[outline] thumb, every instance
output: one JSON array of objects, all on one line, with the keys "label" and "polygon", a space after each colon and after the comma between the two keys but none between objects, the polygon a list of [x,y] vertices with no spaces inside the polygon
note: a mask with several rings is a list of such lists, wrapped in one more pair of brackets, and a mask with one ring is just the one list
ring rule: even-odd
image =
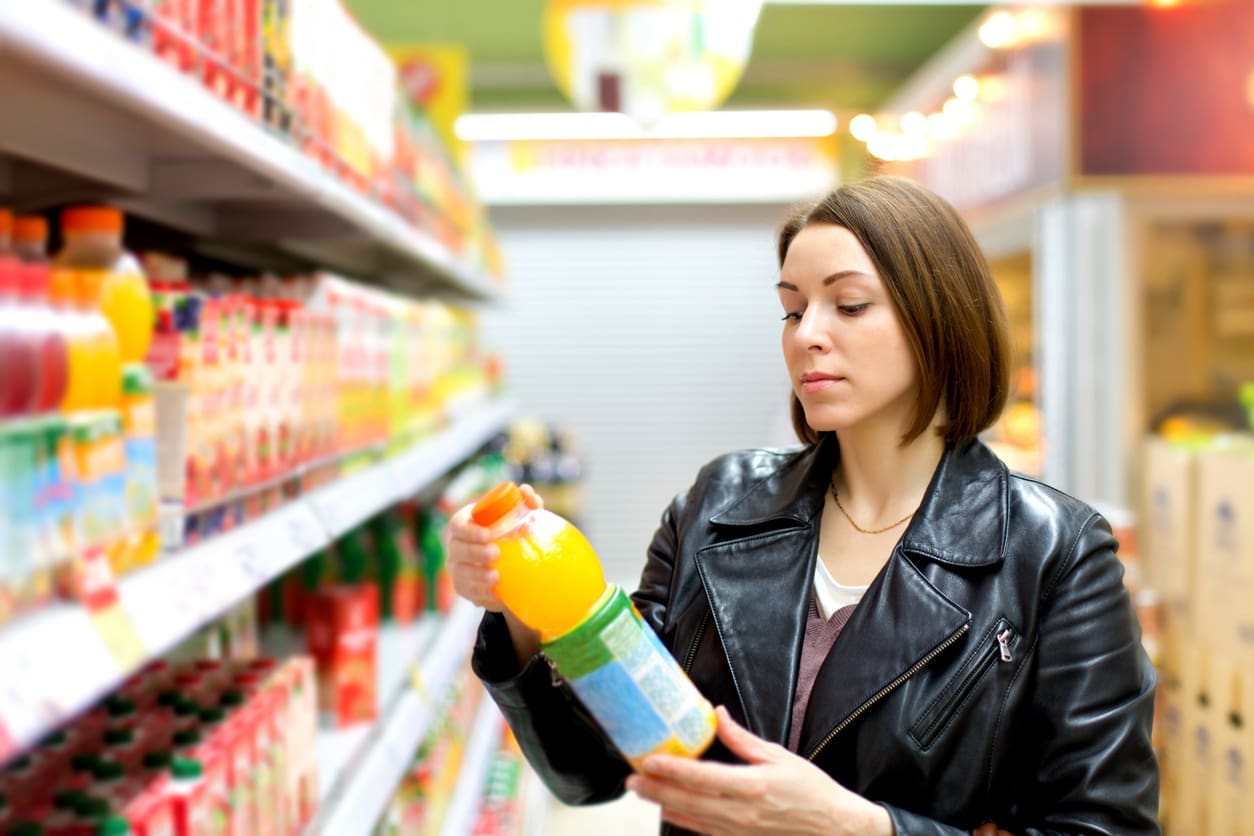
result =
[{"label": "thumb", "polygon": [[750,732],[735,721],[723,705],[716,708],[716,716],[718,721],[717,732],[718,737],[731,752],[749,763],[761,763],[773,760],[774,745]]}]

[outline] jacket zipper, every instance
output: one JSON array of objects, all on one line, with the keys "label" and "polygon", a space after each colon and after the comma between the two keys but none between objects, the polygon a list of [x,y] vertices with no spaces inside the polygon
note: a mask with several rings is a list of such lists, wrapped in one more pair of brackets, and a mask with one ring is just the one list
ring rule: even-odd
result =
[{"label": "jacket zipper", "polygon": [[954,712],[965,700],[987,672],[999,659],[1003,662],[1013,662],[1013,655],[1010,650],[1010,643],[1014,636],[1013,630],[1009,628],[1004,620],[998,623],[994,630],[994,641],[989,644],[984,654],[962,680],[933,720],[916,737],[917,742],[924,748],[929,747],[934,741],[939,732],[952,718]]},{"label": "jacket zipper", "polygon": [[820,752],[841,732],[870,708],[924,667],[933,659],[962,638],[970,630],[970,624],[966,623],[960,629],[905,672],[863,703],[823,738],[807,757],[809,761],[814,761]]},{"label": "jacket zipper", "polygon": [[683,666],[685,673],[691,674],[691,667],[695,660],[695,656],[712,613],[708,608],[700,623],[694,638],[691,644]]}]

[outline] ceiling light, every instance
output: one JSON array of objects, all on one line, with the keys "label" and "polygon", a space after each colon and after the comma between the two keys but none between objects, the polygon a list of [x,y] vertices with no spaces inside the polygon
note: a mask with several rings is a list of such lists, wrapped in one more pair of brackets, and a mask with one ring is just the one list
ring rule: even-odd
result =
[{"label": "ceiling light", "polygon": [[922,136],[926,129],[926,117],[922,113],[915,111],[905,113],[900,120],[903,132],[908,136]]},{"label": "ceiling light", "polygon": [[941,113],[932,113],[926,119],[926,130],[928,137],[935,141],[940,141],[951,138],[954,134],[953,129],[946,117]]},{"label": "ceiling light", "polygon": [[978,32],[980,40],[989,48],[997,49],[1013,45],[1016,33],[1016,23],[1014,18],[1009,12],[1002,10],[994,13],[980,26]]},{"label": "ceiling light", "polygon": [[661,118],[654,127],[646,130],[624,114],[611,112],[559,113],[466,114],[456,119],[455,132],[460,139],[471,142],[527,140],[603,140],[705,138],[773,138],[829,136],[837,130],[837,118],[832,112],[824,110],[779,110],[775,111],[719,111],[674,113]]},{"label": "ceiling light", "polygon": [[957,126],[962,124],[969,120],[971,116],[971,109],[969,103],[953,97],[947,99],[943,106],[943,113],[945,118],[951,126]]},{"label": "ceiling light", "polygon": [[980,90],[980,83],[973,75],[967,74],[961,76],[954,81],[953,86],[954,95],[959,99],[968,102],[973,101],[978,97]]},{"label": "ceiling light", "polygon": [[876,121],[873,116],[863,113],[852,118],[849,124],[849,129],[854,138],[865,143],[871,139],[876,133],[877,129]]}]

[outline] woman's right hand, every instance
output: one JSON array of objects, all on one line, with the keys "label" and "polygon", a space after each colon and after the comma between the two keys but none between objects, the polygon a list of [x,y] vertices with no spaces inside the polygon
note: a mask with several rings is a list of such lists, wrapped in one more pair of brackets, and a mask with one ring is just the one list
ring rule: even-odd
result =
[{"label": "woman's right hand", "polygon": [[[494,565],[500,552],[491,539],[489,529],[475,523],[470,515],[474,506],[472,502],[458,510],[450,519],[446,536],[447,550],[446,564],[456,593],[471,602],[492,612],[505,612],[505,607],[495,590],[499,577]],[[543,508],[542,500],[528,484],[519,485],[525,503],[532,509]]]}]

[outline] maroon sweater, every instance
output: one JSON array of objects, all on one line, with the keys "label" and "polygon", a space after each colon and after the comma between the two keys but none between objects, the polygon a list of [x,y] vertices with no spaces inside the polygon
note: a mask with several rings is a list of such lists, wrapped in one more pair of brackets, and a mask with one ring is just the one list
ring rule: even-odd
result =
[{"label": "maroon sweater", "polygon": [[826,620],[821,617],[813,596],[811,596],[801,657],[799,667],[797,687],[793,706],[788,749],[797,753],[804,718],[813,687],[820,667],[857,605],[849,605],[839,608]]}]

